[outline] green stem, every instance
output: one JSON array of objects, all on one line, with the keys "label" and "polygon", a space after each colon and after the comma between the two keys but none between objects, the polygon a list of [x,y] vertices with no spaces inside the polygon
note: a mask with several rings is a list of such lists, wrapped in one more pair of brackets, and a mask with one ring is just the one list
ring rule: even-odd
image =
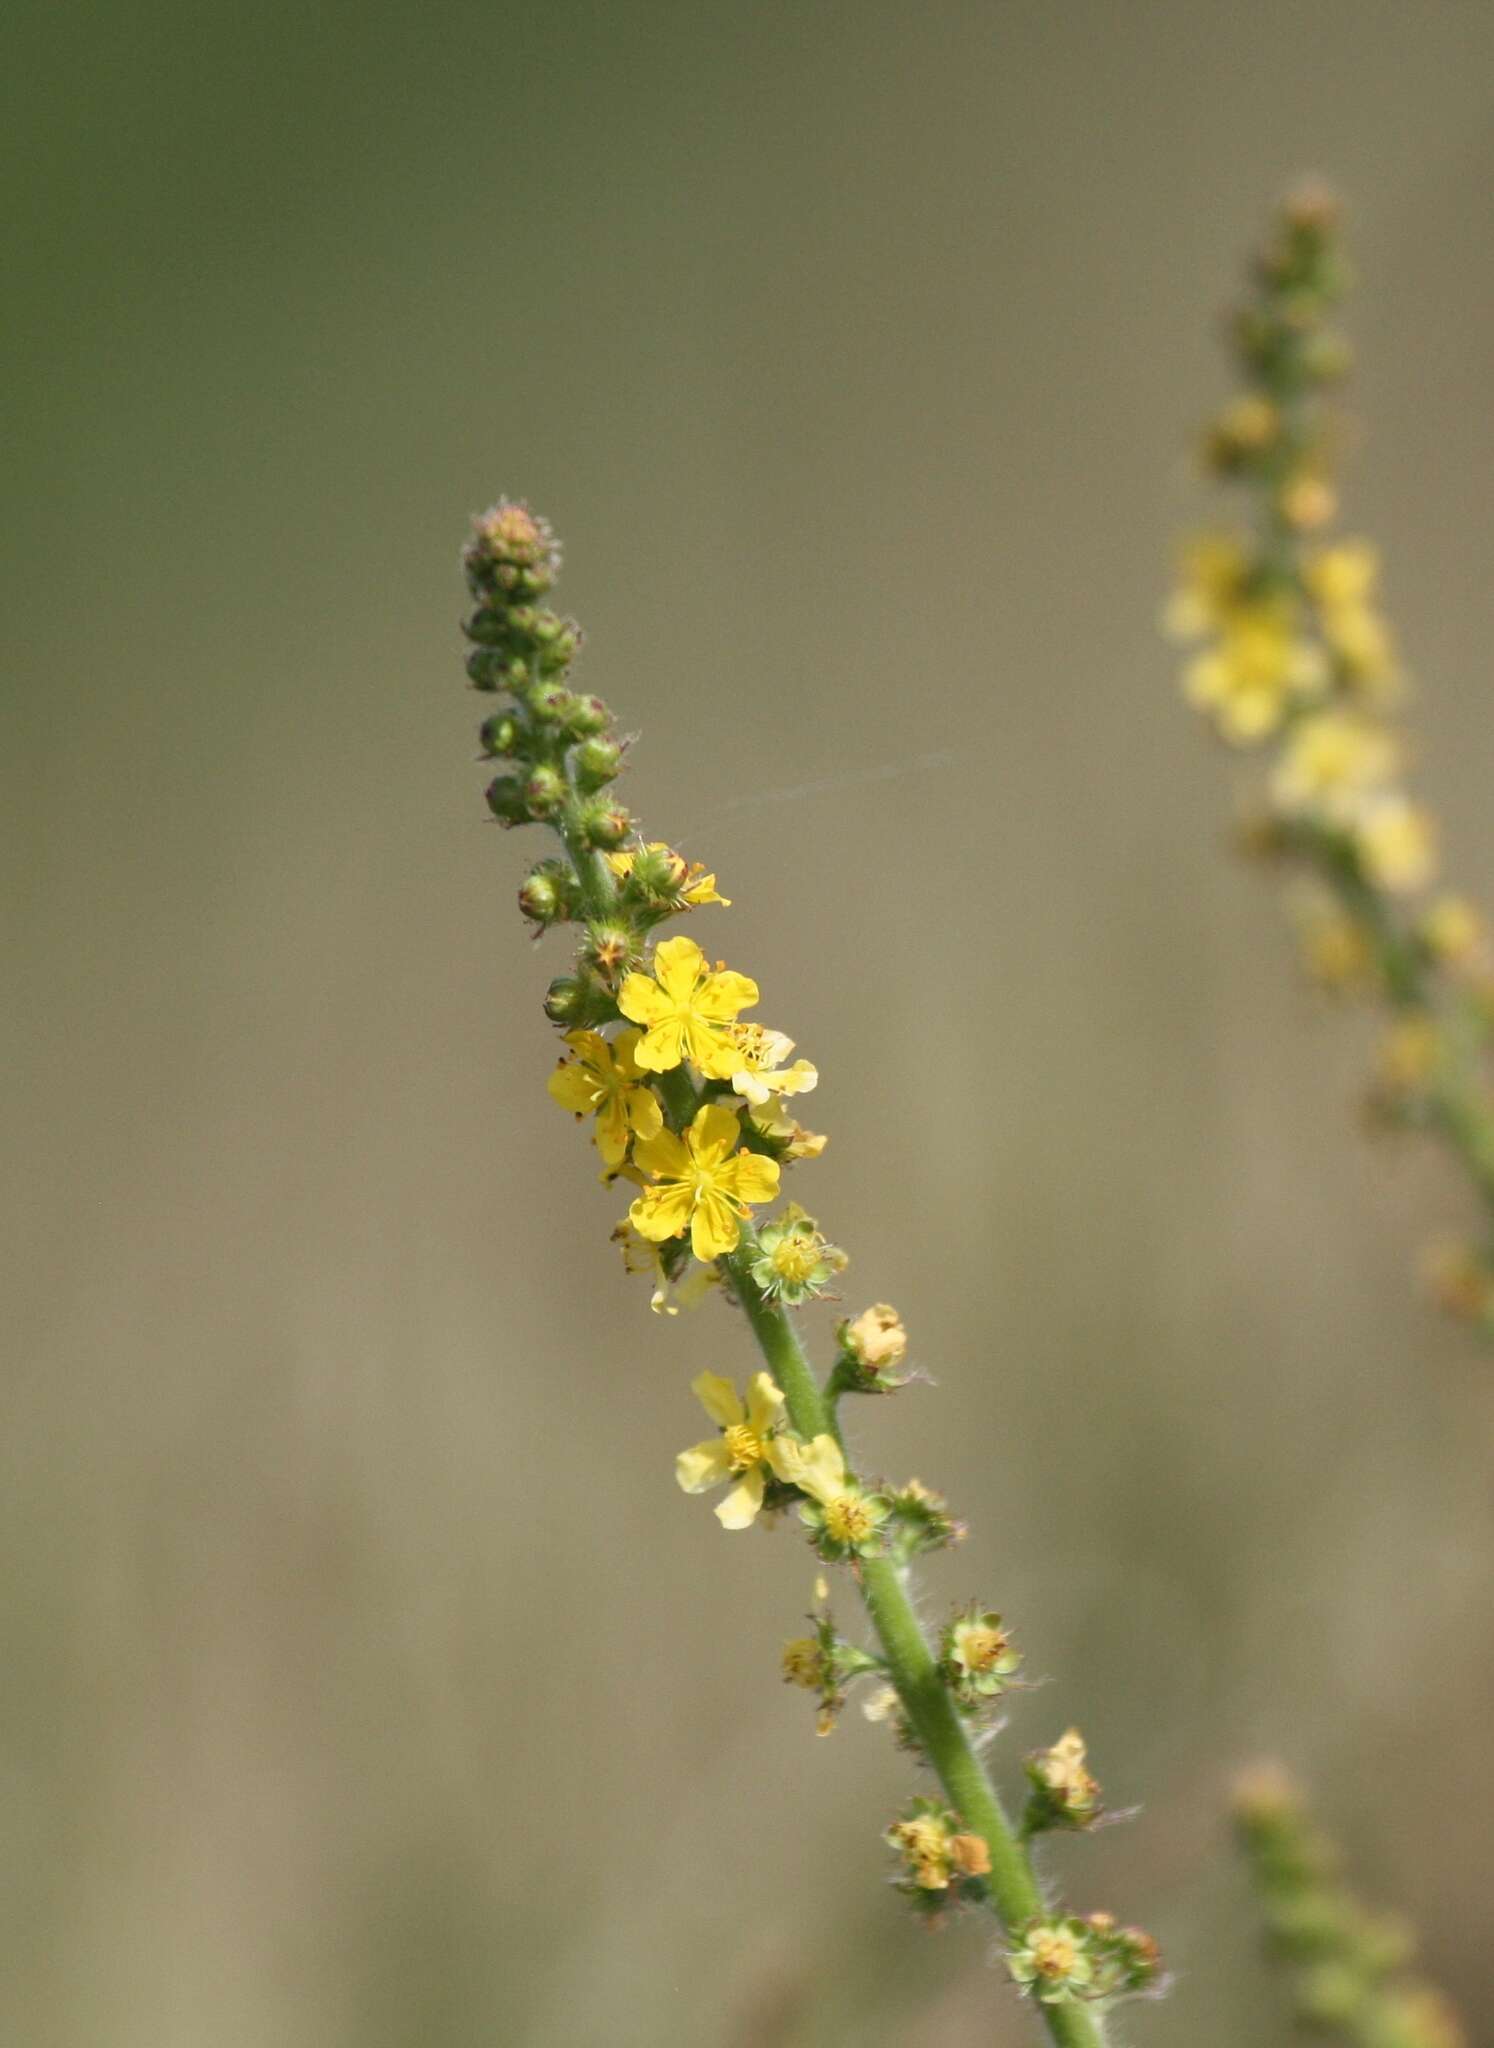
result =
[{"label": "green stem", "polygon": [[[988,1886],[991,1902],[1006,1932],[1015,1938],[1046,1908],[1029,1860],[938,1671],[909,1592],[907,1571],[886,1558],[862,1560],[857,1574],[864,1603],[886,1660],[888,1673],[921,1746],[962,1823],[985,1840],[990,1860]],[[784,1393],[790,1422],[801,1437],[838,1432],[832,1411],[787,1314],[764,1296],[749,1274],[750,1253],[744,1248],[723,1261],[770,1372]],[[1036,2003],[1051,2038],[1063,2048],[1102,2048],[1104,2033],[1097,2013],[1079,2004],[1048,2005]]]}]

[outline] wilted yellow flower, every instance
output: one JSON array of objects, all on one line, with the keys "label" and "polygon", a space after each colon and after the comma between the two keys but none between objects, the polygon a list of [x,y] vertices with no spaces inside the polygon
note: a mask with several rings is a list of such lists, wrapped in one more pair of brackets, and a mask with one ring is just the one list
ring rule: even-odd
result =
[{"label": "wilted yellow flower", "polygon": [[689,1228],[694,1255],[704,1262],[734,1251],[740,1239],[740,1219],[748,1214],[747,1204],[771,1201],[778,1191],[780,1169],[776,1161],[736,1148],[741,1131],[737,1116],[718,1103],[700,1108],[683,1138],[666,1129],[634,1146],[637,1165],[659,1178],[630,1205],[629,1220],[642,1236],[656,1242],[681,1235]]},{"label": "wilted yellow flower", "polygon": [[1091,1825],[1100,1814],[1101,1787],[1086,1766],[1087,1747],[1078,1729],[1070,1728],[1052,1745],[1028,1758],[1028,1773],[1036,1790],[1039,1825],[1065,1824],[1080,1827]]},{"label": "wilted yellow flower", "polygon": [[1398,749],[1388,731],[1363,716],[1340,710],[1327,710],[1303,719],[1291,728],[1272,777],[1272,792],[1278,804],[1286,810],[1318,810],[1340,820],[1346,819],[1366,792],[1383,787],[1398,772]]},{"label": "wilted yellow flower", "polygon": [[658,943],[653,958],[654,976],[638,973],[627,975],[617,998],[624,1016],[645,1028],[633,1055],[640,1069],[661,1073],[689,1061],[707,1078],[728,1079],[738,1056],[730,1028],[740,1010],[755,1005],[759,998],[758,986],[750,978],[723,968],[710,972],[703,954],[694,941],[681,935]]},{"label": "wilted yellow flower", "polygon": [[626,1156],[630,1133],[649,1139],[662,1129],[662,1110],[633,1058],[641,1034],[636,1030],[623,1031],[611,1044],[593,1030],[572,1030],[563,1039],[577,1057],[564,1061],[549,1075],[548,1088],[554,1100],[577,1116],[595,1114],[597,1148],[607,1167],[618,1167]]},{"label": "wilted yellow flower", "polygon": [[885,1303],[877,1303],[843,1325],[839,1334],[844,1347],[863,1365],[874,1372],[901,1363],[907,1352],[907,1332],[896,1309]]},{"label": "wilted yellow flower", "polygon": [[735,1479],[739,1481],[715,1510],[718,1519],[729,1530],[745,1529],[754,1521],[762,1505],[770,1464],[770,1447],[784,1407],[785,1397],[766,1371],[756,1372],[749,1381],[745,1406],[729,1379],[706,1371],[697,1376],[691,1387],[711,1420],[719,1426],[720,1434],[680,1453],[676,1461],[676,1480],[684,1491],[694,1494]]},{"label": "wilted yellow flower", "polygon": [[789,1095],[807,1092],[816,1086],[819,1074],[813,1064],[802,1057],[790,1066],[786,1065],[795,1043],[784,1034],[752,1021],[734,1023],[731,1034],[737,1049],[737,1064],[730,1076],[733,1091],[754,1107],[764,1106],[775,1095]]},{"label": "wilted yellow flower", "polygon": [[1237,745],[1263,739],[1278,728],[1291,704],[1310,699],[1325,690],[1329,676],[1322,648],[1300,637],[1291,607],[1272,601],[1258,601],[1233,613],[1226,621],[1216,644],[1197,656],[1185,672],[1184,693],[1195,706],[1211,713],[1222,736]]},{"label": "wilted yellow flower", "polygon": [[1366,806],[1354,823],[1354,841],[1367,877],[1378,886],[1394,894],[1414,892],[1432,882],[1437,866],[1434,827],[1428,814],[1398,793],[1385,793]]}]

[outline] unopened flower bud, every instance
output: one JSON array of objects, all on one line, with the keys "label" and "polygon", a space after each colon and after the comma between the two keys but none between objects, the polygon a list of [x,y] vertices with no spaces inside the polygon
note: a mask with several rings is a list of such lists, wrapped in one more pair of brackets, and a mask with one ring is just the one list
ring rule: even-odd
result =
[{"label": "unopened flower bud", "polygon": [[572,693],[560,682],[537,682],[528,693],[526,702],[536,718],[547,724],[563,725],[568,721],[573,705]]},{"label": "unopened flower bud", "polygon": [[580,695],[574,697],[564,726],[569,737],[583,739],[604,732],[611,722],[611,710],[600,697],[593,695]]},{"label": "unopened flower bud", "polygon": [[499,712],[484,720],[479,731],[480,743],[484,754],[490,757],[511,757],[519,751],[523,736],[521,726],[511,713]]},{"label": "unopened flower bud", "polygon": [[550,983],[544,1002],[545,1013],[553,1023],[564,1026],[592,1026],[610,1021],[618,1014],[613,997],[589,973],[558,977]]},{"label": "unopened flower bud", "polygon": [[565,800],[568,791],[564,776],[553,765],[542,763],[533,769],[523,788],[530,817],[541,819],[553,816]]},{"label": "unopened flower bud", "polygon": [[549,524],[516,501],[501,500],[474,521],[474,531],[464,556],[470,574],[490,581],[521,599],[539,595],[549,588],[558,570],[560,552]]},{"label": "unopened flower bud", "polygon": [[622,764],[622,750],[617,742],[603,737],[591,737],[578,746],[573,757],[573,765],[579,787],[584,791],[591,792],[599,789],[616,777]]},{"label": "unopened flower bud", "polygon": [[518,892],[519,907],[524,915],[543,928],[569,916],[572,912],[574,893],[573,879],[568,868],[561,862],[546,862],[534,869]]},{"label": "unopened flower bud", "polygon": [[514,776],[505,775],[496,777],[488,786],[485,795],[490,810],[501,823],[511,826],[529,821],[531,814],[523,783]]},{"label": "unopened flower bud", "polygon": [[463,623],[462,629],[467,638],[479,646],[487,648],[499,647],[508,638],[508,621],[503,612],[482,608],[470,615]]},{"label": "unopened flower bud", "polygon": [[487,692],[495,692],[507,687],[507,659],[500,649],[475,645],[467,653],[465,663],[467,673],[475,688]]},{"label": "unopened flower bud", "polygon": [[590,846],[606,849],[619,846],[627,837],[633,826],[632,816],[624,806],[597,801],[585,806],[581,818],[583,835]]},{"label": "unopened flower bud", "polygon": [[605,980],[614,984],[622,973],[640,963],[642,947],[639,938],[627,925],[618,923],[597,923],[588,927],[585,956]]}]

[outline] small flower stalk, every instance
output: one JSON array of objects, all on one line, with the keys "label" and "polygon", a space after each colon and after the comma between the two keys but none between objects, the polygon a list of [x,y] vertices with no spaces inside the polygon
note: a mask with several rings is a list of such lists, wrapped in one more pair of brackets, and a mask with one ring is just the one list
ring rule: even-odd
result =
[{"label": "small flower stalk", "polygon": [[1203,436],[1204,469],[1233,491],[1243,510],[1236,525],[1197,536],[1183,552],[1180,583],[1166,610],[1166,630],[1188,648],[1182,692],[1229,750],[1259,762],[1241,847],[1291,874],[1293,916],[1306,975],[1324,991],[1380,1008],[1386,1020],[1381,1053],[1365,1096],[1375,1126],[1432,1133],[1458,1159],[1480,1202],[1481,1234],[1460,1250],[1457,1281],[1432,1288],[1444,1306],[1494,1335],[1494,966],[1481,913],[1441,881],[1437,821],[1407,785],[1406,672],[1380,604],[1381,561],[1373,543],[1338,531],[1337,450],[1343,434],[1332,401],[1351,364],[1337,314],[1349,280],[1335,203],[1314,187],[1284,204],[1229,328],[1239,390]]},{"label": "small flower stalk", "polygon": [[561,1035],[547,1090],[574,1124],[600,1181],[628,1203],[611,1228],[626,1272],[648,1278],[654,1310],[675,1315],[714,1291],[739,1314],[763,1361],[744,1386],[712,1365],[691,1381],[709,1432],[677,1453],[673,1476],[683,1494],[708,1495],[724,1532],[798,1531],[826,1571],[840,1570],[865,1610],[869,1640],[855,1643],[837,1627],[822,1573],[809,1628],[782,1648],[782,1678],[813,1696],[817,1732],[828,1735],[861,1680],[865,1710],[932,1779],[885,1831],[897,1887],[924,1919],[966,1904],[994,1914],[1009,1971],[1060,2048],[1102,2048],[1105,2009],[1158,1981],[1155,1945],[1101,1913],[1080,1920],[1053,1913],[1033,1861],[1033,1841],[1049,1829],[1089,1827],[1100,1800],[1075,1732],[1027,1764],[1027,1820],[1011,1821],[982,1754],[1021,1662],[999,1615],[979,1600],[959,1610],[932,1644],[920,1623],[910,1576],[919,1559],[957,1544],[965,1532],[941,1494],[918,1479],[879,1479],[863,1471],[840,1425],[843,1396],[892,1394],[918,1378],[903,1317],[883,1301],[843,1317],[825,1370],[814,1367],[800,1326],[815,1302],[832,1298],[850,1261],[783,1182],[822,1155],[827,1141],[797,1119],[820,1073],[778,1024],[759,1018],[759,982],[696,939],[729,904],[708,867],[643,834],[615,792],[628,752],[606,703],[572,684],[581,630],[547,605],[561,560],[551,527],[522,504],[504,499],[477,520],[463,560],[475,608],[465,623],[471,685],[497,703],[480,721],[480,754],[502,765],[487,789],[488,810],[507,830],[538,824],[560,843],[521,884],[518,907],[537,937],[572,927],[575,958],[550,981],[542,1007]]},{"label": "small flower stalk", "polygon": [[1415,1938],[1405,1922],[1367,1911],[1340,1882],[1336,1850],[1310,1821],[1295,1785],[1278,1766],[1256,1767],[1236,1784],[1233,1803],[1236,1833],[1262,1910],[1269,1949],[1286,1966],[1293,2008],[1302,2027],[1358,2048],[1469,2048],[1459,2017],[1441,1993],[1413,1972]]}]

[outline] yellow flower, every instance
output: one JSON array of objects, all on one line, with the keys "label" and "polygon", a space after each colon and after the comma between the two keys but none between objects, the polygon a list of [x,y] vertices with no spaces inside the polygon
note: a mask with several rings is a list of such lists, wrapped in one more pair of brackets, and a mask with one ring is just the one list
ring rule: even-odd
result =
[{"label": "yellow flower", "polygon": [[1164,628],[1170,637],[1185,641],[1204,637],[1220,629],[1241,604],[1248,566],[1246,554],[1239,541],[1230,535],[1202,534],[1190,542],[1183,551],[1180,585],[1168,602],[1164,615]]},{"label": "yellow flower", "polygon": [[1480,913],[1466,898],[1449,894],[1440,897],[1429,906],[1421,922],[1420,933],[1424,944],[1436,959],[1451,965],[1464,965],[1479,953],[1483,944],[1484,926]]},{"label": "yellow flower", "polygon": [[730,1029],[739,1011],[758,1003],[758,987],[750,978],[723,969],[710,972],[700,948],[686,936],[661,941],[653,956],[654,976],[634,972],[625,979],[617,1000],[625,1017],[646,1028],[634,1055],[640,1069],[662,1073],[688,1060],[706,1078],[727,1079],[739,1059]]},{"label": "yellow flower", "polygon": [[1185,695],[1197,707],[1211,712],[1223,737],[1241,745],[1264,738],[1278,727],[1291,703],[1318,695],[1328,684],[1327,664],[1321,648],[1299,637],[1291,607],[1261,600],[1238,610],[1226,620],[1217,643],[1192,661],[1184,678]]},{"label": "yellow flower", "polygon": [[1362,606],[1371,600],[1379,574],[1379,552],[1367,541],[1353,540],[1315,550],[1307,556],[1303,570],[1303,579],[1315,602],[1326,611]]},{"label": "yellow flower", "polygon": [[731,1028],[739,1062],[730,1077],[733,1091],[755,1107],[764,1106],[772,1096],[807,1092],[815,1087],[819,1076],[813,1064],[801,1057],[791,1067],[784,1065],[795,1043],[783,1034],[754,1022],[738,1022]]},{"label": "yellow flower", "polygon": [[1336,710],[1321,712],[1293,726],[1272,778],[1272,790],[1278,804],[1286,810],[1317,809],[1341,818],[1351,815],[1357,799],[1389,782],[1400,767],[1394,738],[1382,727],[1354,714]]},{"label": "yellow flower", "polygon": [[794,1119],[779,1096],[774,1095],[763,1105],[750,1107],[748,1114],[754,1129],[781,1149],[781,1157],[791,1160],[820,1157],[828,1142],[827,1136],[809,1131]]},{"label": "yellow flower", "polygon": [[565,1034],[565,1042],[578,1057],[562,1061],[549,1077],[548,1088],[555,1101],[578,1117],[595,1113],[597,1148],[607,1168],[619,1168],[627,1153],[630,1131],[643,1139],[655,1136],[662,1127],[662,1109],[636,1065],[635,1051],[642,1034],[636,1030],[624,1031],[611,1045],[593,1030],[574,1030]]},{"label": "yellow flower", "polygon": [[842,1448],[829,1433],[818,1435],[807,1443],[786,1435],[775,1439],[770,1452],[773,1468],[780,1480],[799,1487],[814,1505],[801,1508],[801,1515],[816,1533],[824,1555],[833,1559],[848,1555],[873,1555],[880,1543],[880,1524],[887,1519],[890,1504],[881,1496],[866,1493],[847,1475]]},{"label": "yellow flower", "polygon": [[1392,893],[1410,893],[1425,886],[1434,878],[1437,863],[1433,826],[1428,814],[1399,794],[1387,793],[1365,808],[1355,824],[1354,837],[1360,860],[1370,881]]},{"label": "yellow flower", "polygon": [[692,1248],[698,1260],[711,1261],[735,1249],[740,1239],[739,1220],[747,1215],[747,1204],[771,1201],[778,1193],[779,1169],[777,1162],[735,1147],[741,1132],[737,1115],[717,1103],[700,1108],[683,1139],[667,1129],[635,1146],[636,1163],[659,1178],[632,1203],[628,1217],[641,1236],[657,1242],[690,1232]]},{"label": "yellow flower", "polygon": [[745,1405],[728,1379],[705,1371],[692,1382],[692,1390],[721,1433],[678,1454],[675,1478],[682,1489],[691,1495],[735,1479],[739,1482],[715,1510],[718,1519],[729,1531],[749,1527],[760,1510],[770,1469],[770,1449],[786,1398],[766,1371],[758,1371],[749,1382]]},{"label": "yellow flower", "polygon": [[632,873],[639,851],[656,858],[682,904],[690,908],[713,904],[730,908],[730,900],[718,893],[715,874],[708,874],[701,863],[689,863],[665,842],[648,842],[640,849],[623,849],[607,853],[604,857],[613,874],[624,880]]}]

